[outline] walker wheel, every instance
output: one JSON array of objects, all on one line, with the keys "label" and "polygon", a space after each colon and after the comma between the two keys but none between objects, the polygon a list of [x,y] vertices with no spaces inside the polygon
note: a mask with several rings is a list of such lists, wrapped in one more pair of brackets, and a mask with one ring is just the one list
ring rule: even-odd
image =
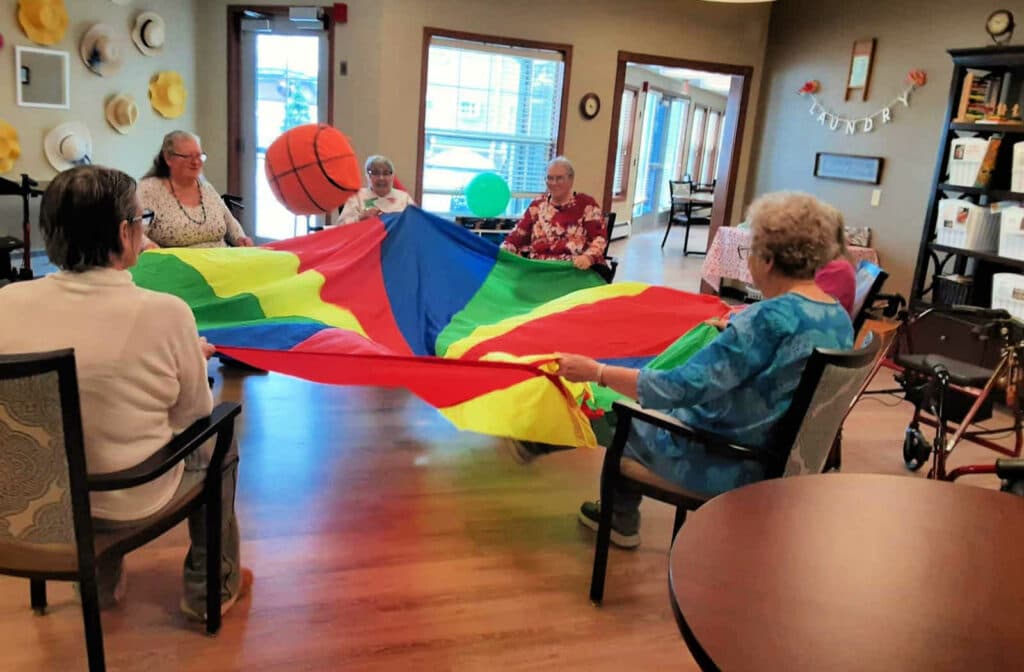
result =
[{"label": "walker wheel", "polygon": [[919,429],[915,427],[908,427],[906,431],[903,446],[903,456],[906,468],[912,471],[918,471],[929,459],[931,452],[931,447]]}]

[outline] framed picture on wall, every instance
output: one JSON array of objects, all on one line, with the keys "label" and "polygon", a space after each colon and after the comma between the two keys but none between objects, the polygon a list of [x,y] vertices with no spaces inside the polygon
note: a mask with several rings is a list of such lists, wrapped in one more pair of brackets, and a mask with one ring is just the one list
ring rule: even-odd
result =
[{"label": "framed picture on wall", "polygon": [[884,161],[883,157],[877,157],[820,152],[816,154],[813,176],[822,178],[842,180],[874,184],[880,183]]},{"label": "framed picture on wall", "polygon": [[854,41],[852,49],[850,66],[845,96],[845,100],[857,99],[863,101],[867,100],[873,61],[873,54],[875,47],[875,38]]}]

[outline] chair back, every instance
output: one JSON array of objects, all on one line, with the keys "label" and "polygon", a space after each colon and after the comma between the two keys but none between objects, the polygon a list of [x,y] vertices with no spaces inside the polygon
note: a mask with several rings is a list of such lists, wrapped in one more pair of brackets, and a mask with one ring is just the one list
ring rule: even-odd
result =
[{"label": "chair back", "polygon": [[850,351],[823,349],[815,349],[807,363],[789,409],[777,425],[771,444],[778,449],[782,476],[821,473],[831,448],[851,405],[855,402],[862,385],[869,374],[880,347],[881,338],[871,337],[862,348]]},{"label": "chair back", "polygon": [[77,380],[73,350],[0,356],[0,569],[12,573],[58,568],[73,571],[78,565],[79,549],[76,540],[88,536],[88,553],[92,553],[92,534]]},{"label": "chair back", "polygon": [[669,180],[670,194],[672,198],[683,197],[687,197],[691,196],[693,189],[693,184],[689,179],[679,180],[680,181]]},{"label": "chair back", "polygon": [[608,251],[612,237],[617,215],[615,212],[605,213],[605,239],[604,256],[608,258]]},{"label": "chair back", "polygon": [[855,296],[852,311],[854,334],[858,333],[867,318],[870,309],[875,299],[879,294],[888,276],[878,265],[866,260],[861,260],[857,266],[855,280]]}]

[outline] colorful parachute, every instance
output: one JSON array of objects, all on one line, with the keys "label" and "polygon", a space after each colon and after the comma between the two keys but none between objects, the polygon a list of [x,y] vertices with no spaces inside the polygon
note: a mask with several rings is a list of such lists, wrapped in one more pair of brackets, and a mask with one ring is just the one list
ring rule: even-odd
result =
[{"label": "colorful parachute", "polygon": [[570,445],[593,445],[595,441],[584,406],[607,407],[612,396],[601,390],[595,399],[590,386],[570,383],[552,373],[555,352],[578,352],[611,363],[642,367],[664,351],[659,361],[678,361],[674,352],[691,351],[715,335],[710,326],[679,339],[706,318],[723,315],[727,309],[717,298],[632,282],[607,284],[594,272],[577,270],[568,262],[527,261],[445,220],[411,207],[404,212],[258,248],[166,249],[144,253],[132,273],[139,286],[178,295],[192,307],[201,333],[223,353],[257,367],[323,383],[405,387],[435,407],[459,428],[495,435]]}]

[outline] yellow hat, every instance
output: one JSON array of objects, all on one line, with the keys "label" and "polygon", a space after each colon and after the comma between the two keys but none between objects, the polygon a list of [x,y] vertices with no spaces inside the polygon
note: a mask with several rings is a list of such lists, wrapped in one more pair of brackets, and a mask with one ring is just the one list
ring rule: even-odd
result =
[{"label": "yellow hat", "polygon": [[20,146],[16,129],[6,122],[0,119],[0,173],[4,173],[9,171],[13,168],[15,161],[20,157]]},{"label": "yellow hat", "polygon": [[62,40],[68,24],[68,17],[63,0],[19,0],[18,19],[21,28],[32,41],[42,45],[54,45]]},{"label": "yellow hat", "polygon": [[187,98],[187,92],[181,75],[173,71],[161,71],[152,78],[149,87],[149,96],[152,106],[161,116],[171,119],[179,117],[184,111]]}]

